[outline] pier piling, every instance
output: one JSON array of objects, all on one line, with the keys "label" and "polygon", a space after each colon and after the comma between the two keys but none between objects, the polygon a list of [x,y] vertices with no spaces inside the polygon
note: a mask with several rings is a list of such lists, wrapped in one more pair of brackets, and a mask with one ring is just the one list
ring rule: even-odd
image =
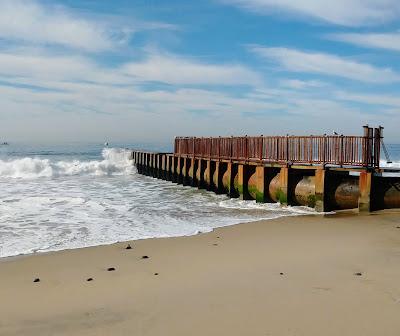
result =
[{"label": "pier piling", "polygon": [[390,208],[400,208],[400,169],[386,168],[379,168],[382,127],[372,128],[365,126],[363,136],[281,136],[200,138],[188,137],[175,139],[174,153],[160,153],[141,151],[133,151],[131,157],[137,168],[137,173],[219,193],[224,193],[231,197],[239,197],[243,200],[254,200],[259,203],[270,202],[278,202],[283,205],[300,205],[312,207],[319,212],[357,208],[361,213]]}]

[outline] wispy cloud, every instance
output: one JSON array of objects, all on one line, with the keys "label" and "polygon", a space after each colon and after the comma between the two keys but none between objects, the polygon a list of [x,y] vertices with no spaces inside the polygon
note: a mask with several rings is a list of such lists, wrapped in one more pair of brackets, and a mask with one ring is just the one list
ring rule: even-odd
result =
[{"label": "wispy cloud", "polygon": [[243,84],[255,86],[260,84],[262,81],[261,77],[254,71],[240,64],[217,64],[201,62],[192,59],[174,55],[158,53],[159,54],[151,54],[148,58],[141,62],[130,63],[123,66],[122,71],[126,74],[143,81],[153,81],[171,84],[198,84],[221,85],[234,85]]},{"label": "wispy cloud", "polygon": [[0,39],[14,43],[21,43],[48,46],[60,46],[83,51],[94,52],[112,50],[121,45],[126,44],[135,32],[146,30],[175,30],[178,28],[171,24],[159,22],[143,22],[130,19],[129,21],[123,18],[119,22],[112,17],[96,16],[85,16],[81,13],[62,6],[52,6],[36,0],[0,0]]},{"label": "wispy cloud", "polygon": [[400,98],[396,96],[385,94],[361,93],[356,93],[341,91],[336,91],[335,94],[335,98],[339,100],[346,101],[355,102],[363,104],[368,104],[378,106],[382,106],[382,105],[391,107],[399,109],[400,107]]},{"label": "wispy cloud", "polygon": [[323,53],[310,52],[306,52],[294,49],[284,48],[273,48],[258,46],[253,46],[249,49],[261,57],[275,62],[286,71],[317,74],[322,75],[333,76],[360,81],[372,83],[391,83],[400,81],[400,75],[389,68],[380,68],[366,63],[362,63],[349,59],[335,55]]},{"label": "wispy cloud", "polygon": [[21,0],[2,0],[0,3],[0,38],[7,40],[52,45],[56,45],[93,51],[105,50],[111,47],[115,41],[113,34],[103,25],[97,22],[88,20],[72,14],[62,7],[47,7],[35,1]]},{"label": "wispy cloud", "polygon": [[364,47],[373,48],[392,50],[396,51],[400,51],[400,32],[388,32],[386,33],[344,33],[334,34],[328,35],[328,38],[334,40],[348,43]]},{"label": "wispy cloud", "polygon": [[280,85],[288,88],[300,90],[312,88],[317,88],[326,87],[328,84],[324,82],[317,80],[309,80],[289,79],[285,79],[280,81]]},{"label": "wispy cloud", "polygon": [[302,15],[305,19],[313,18],[334,24],[346,26],[365,26],[384,23],[400,17],[400,2],[397,0],[339,0],[334,1],[328,0],[220,0],[221,2],[234,5],[261,14],[283,13],[295,16]]}]

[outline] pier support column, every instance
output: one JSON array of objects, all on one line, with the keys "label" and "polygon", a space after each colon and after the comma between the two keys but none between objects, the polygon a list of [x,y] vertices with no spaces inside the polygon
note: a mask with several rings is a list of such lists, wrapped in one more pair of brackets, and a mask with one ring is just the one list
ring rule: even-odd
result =
[{"label": "pier support column", "polygon": [[152,175],[155,179],[157,176],[157,167],[158,169],[157,164],[158,154],[152,154]]},{"label": "pier support column", "polygon": [[154,154],[150,153],[149,154],[149,171],[148,175],[151,176],[153,176],[154,169],[153,168],[153,162]]},{"label": "pier support column", "polygon": [[166,160],[167,156],[164,154],[162,154],[161,157],[161,162],[160,177],[161,179],[166,180]]},{"label": "pier support column", "polygon": [[144,157],[143,168],[144,175],[146,175],[147,177],[149,170],[149,165],[148,167],[149,161],[149,155],[148,153],[144,153]]},{"label": "pier support column", "polygon": [[182,184],[186,186],[187,185],[189,185],[189,173],[191,161],[191,160],[192,159],[184,157],[186,158],[183,158],[182,175]]},{"label": "pier support column", "polygon": [[282,167],[280,171],[280,188],[279,188],[277,197],[279,201],[282,205],[287,205],[289,204],[288,200],[289,192],[289,168],[285,167]]},{"label": "pier support column", "polygon": [[141,171],[141,153],[138,153],[137,156],[137,161],[136,165],[137,171],[140,175]]},{"label": "pier support column", "polygon": [[222,194],[223,193],[222,176],[221,177],[222,170],[222,166],[221,162],[217,161],[215,163],[215,170],[214,168],[213,178],[214,192],[218,194]]},{"label": "pier support column", "polygon": [[173,156],[171,156],[171,181],[174,183],[178,182],[177,181],[177,170],[176,172],[177,164],[177,157]]},{"label": "pier support column", "polygon": [[206,163],[206,167],[204,173],[204,183],[205,187],[207,190],[211,190],[212,186],[212,164],[211,160],[207,160]]},{"label": "pier support column", "polygon": [[141,153],[140,163],[141,169],[141,174],[146,174],[146,155],[145,153]]},{"label": "pier support column", "polygon": [[256,186],[256,202],[260,203],[264,203],[266,199],[265,190],[265,178],[266,180],[265,167],[263,166],[257,166],[256,169],[256,175],[257,179]]},{"label": "pier support column", "polygon": [[201,159],[197,159],[197,166],[196,175],[197,185],[199,189],[201,189],[205,187],[204,176],[204,171],[206,167],[206,165],[205,161]]},{"label": "pier support column", "polygon": [[164,155],[162,154],[157,154],[157,178],[162,179],[163,170],[162,169],[162,159]]},{"label": "pier support column", "polygon": [[318,212],[323,212],[327,211],[327,208],[325,202],[325,188],[326,170],[322,168],[315,170],[315,210]]},{"label": "pier support column", "polygon": [[242,200],[250,200],[252,199],[248,192],[248,165],[238,164],[238,175],[237,184],[235,187],[237,190],[239,194],[239,198]]},{"label": "pier support column", "polygon": [[171,181],[172,179],[171,165],[172,163],[172,156],[168,155],[166,155],[166,169],[165,174],[166,180]]},{"label": "pier support column", "polygon": [[178,184],[182,184],[183,178],[182,174],[183,166],[183,161],[181,157],[176,157],[177,162],[176,169],[176,181]]},{"label": "pier support column", "polygon": [[237,170],[237,166],[231,162],[227,163],[227,179],[228,177],[227,186],[228,191],[227,193],[230,198],[234,198],[239,196],[238,195],[235,189],[234,182]]},{"label": "pier support column", "polygon": [[370,212],[372,209],[372,203],[371,205],[372,193],[371,195],[372,185],[373,173],[371,172],[364,171],[360,173],[359,182],[359,192],[360,190],[359,200],[358,204],[359,212]]},{"label": "pier support column", "polygon": [[196,179],[197,165],[197,161],[195,158],[191,158],[190,161],[190,168],[188,174],[188,184],[191,186],[196,186],[197,182]]}]

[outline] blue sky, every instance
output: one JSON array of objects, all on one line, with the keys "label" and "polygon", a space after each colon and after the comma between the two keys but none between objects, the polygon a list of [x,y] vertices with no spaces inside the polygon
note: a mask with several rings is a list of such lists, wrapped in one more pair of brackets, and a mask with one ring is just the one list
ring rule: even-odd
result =
[{"label": "blue sky", "polygon": [[176,135],[289,134],[316,134],[331,133],[360,134],[362,124],[384,125],[387,141],[400,143],[400,61],[400,2],[396,0],[268,0],[142,1],[116,0],[112,1],[84,0],[0,0],[0,140],[64,142],[73,141],[170,141]]}]

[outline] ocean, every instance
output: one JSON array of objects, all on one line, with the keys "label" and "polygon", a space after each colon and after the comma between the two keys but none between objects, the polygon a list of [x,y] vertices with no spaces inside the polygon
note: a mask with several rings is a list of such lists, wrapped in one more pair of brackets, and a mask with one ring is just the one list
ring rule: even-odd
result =
[{"label": "ocean", "polygon": [[[77,248],[107,244],[123,241],[159,237],[169,237],[191,235],[201,232],[209,232],[215,228],[245,222],[281,217],[316,213],[311,209],[304,207],[282,207],[278,204],[258,204],[253,201],[242,201],[195,188],[183,186],[137,174],[136,169],[129,159],[130,151],[124,148],[139,148],[133,144],[121,144],[111,147],[95,144],[76,144],[55,146],[12,144],[8,146],[0,146],[0,257]],[[390,145],[388,148],[394,161],[391,166],[400,167],[400,145]],[[159,150],[164,148],[149,148]]]}]

